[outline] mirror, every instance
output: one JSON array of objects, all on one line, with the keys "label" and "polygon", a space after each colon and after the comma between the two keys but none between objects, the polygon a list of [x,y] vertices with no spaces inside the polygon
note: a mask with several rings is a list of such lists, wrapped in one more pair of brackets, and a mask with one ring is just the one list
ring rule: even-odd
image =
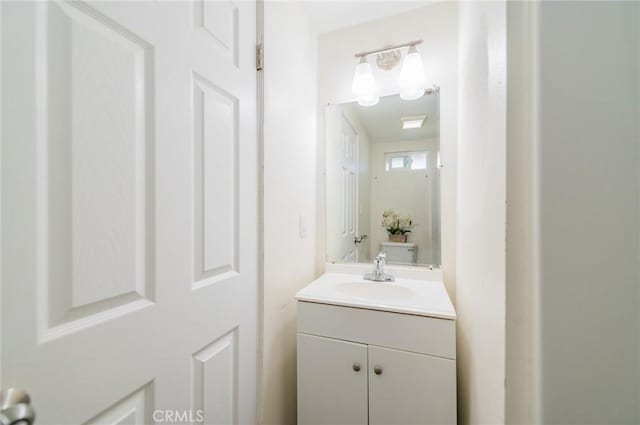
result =
[{"label": "mirror", "polygon": [[369,107],[360,106],[357,102],[327,106],[325,119],[326,224],[327,262],[352,262],[369,263],[380,252],[385,252],[388,264],[424,266],[437,266],[441,265],[440,203],[439,94],[437,89],[429,89],[421,98],[411,101],[402,100],[399,95],[383,97],[377,105]]}]

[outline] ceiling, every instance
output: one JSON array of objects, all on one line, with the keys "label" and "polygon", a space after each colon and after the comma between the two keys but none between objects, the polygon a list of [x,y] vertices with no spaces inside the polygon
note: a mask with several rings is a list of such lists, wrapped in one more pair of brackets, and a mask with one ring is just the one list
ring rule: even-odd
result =
[{"label": "ceiling", "polygon": [[315,1],[305,1],[301,2],[306,11],[313,29],[319,33],[324,33],[378,19],[399,14],[434,3],[434,0],[410,1],[345,1],[317,0]]},{"label": "ceiling", "polygon": [[[377,105],[370,107],[363,107],[355,103],[346,104],[345,108],[351,109],[359,118],[361,123],[366,129],[372,143],[416,140],[437,137],[439,133],[439,115],[437,95],[430,94],[413,101],[404,101],[397,95],[382,97]],[[402,130],[401,125],[401,117],[428,115],[422,128]]]}]

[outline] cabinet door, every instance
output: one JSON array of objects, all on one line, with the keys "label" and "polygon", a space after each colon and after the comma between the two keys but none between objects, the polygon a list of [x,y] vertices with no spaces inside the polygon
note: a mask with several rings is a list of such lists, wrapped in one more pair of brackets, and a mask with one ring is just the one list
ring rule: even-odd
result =
[{"label": "cabinet door", "polygon": [[307,335],[298,333],[298,356],[297,360],[298,376],[298,425],[322,424],[349,425],[367,424],[368,415],[367,408],[367,345]]},{"label": "cabinet door", "polygon": [[455,361],[448,359],[384,348],[369,345],[369,425],[408,424],[456,424],[456,378]]}]

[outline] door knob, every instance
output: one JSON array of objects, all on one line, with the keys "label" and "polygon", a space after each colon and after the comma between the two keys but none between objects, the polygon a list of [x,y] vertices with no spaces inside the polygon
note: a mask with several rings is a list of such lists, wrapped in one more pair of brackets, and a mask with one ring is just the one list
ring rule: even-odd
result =
[{"label": "door knob", "polygon": [[364,234],[359,236],[358,236],[354,238],[354,244],[358,244],[363,242],[364,240],[368,238],[368,235]]},{"label": "door knob", "polygon": [[359,372],[361,369],[361,367],[359,363],[354,363],[352,367],[355,372]]},{"label": "door knob", "polygon": [[35,417],[35,412],[30,403],[30,397],[25,391],[12,388],[5,391],[0,391],[0,425],[33,425]]},{"label": "door knob", "polygon": [[383,370],[381,366],[375,366],[374,369],[374,373],[377,375],[381,375]]}]

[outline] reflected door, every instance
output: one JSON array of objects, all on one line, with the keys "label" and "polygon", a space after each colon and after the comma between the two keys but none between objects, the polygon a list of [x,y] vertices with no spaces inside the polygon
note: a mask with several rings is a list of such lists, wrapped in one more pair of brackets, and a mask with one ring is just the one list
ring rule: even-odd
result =
[{"label": "reflected door", "polygon": [[1,4],[2,34],[2,290],[1,369],[2,387],[20,387],[29,392],[40,424],[189,422],[201,418],[206,424],[256,422],[257,228],[255,12],[254,2],[193,2],[5,2]]},{"label": "reflected door", "polygon": [[330,108],[327,113],[340,115],[335,117],[327,117],[327,124],[333,123],[327,129],[327,236],[327,252],[329,261],[358,262],[358,250],[355,241],[358,231],[357,209],[358,205],[358,134],[343,114]]}]

